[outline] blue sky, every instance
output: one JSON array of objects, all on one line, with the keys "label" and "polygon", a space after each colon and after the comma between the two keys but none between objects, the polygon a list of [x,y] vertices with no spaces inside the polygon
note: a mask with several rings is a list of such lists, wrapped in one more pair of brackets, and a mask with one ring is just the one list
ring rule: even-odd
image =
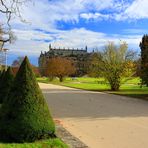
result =
[{"label": "blue sky", "polygon": [[[121,40],[128,42],[129,48],[140,52],[139,43],[143,35],[148,33],[148,0],[49,0],[34,0],[22,7],[21,13],[23,18],[28,22],[26,23],[21,22],[19,18],[15,17],[11,22],[12,27],[17,39],[14,44],[5,46],[10,49],[8,53],[8,63],[11,64],[14,59],[18,56],[22,56],[27,55],[30,57],[32,63],[36,65],[41,51],[47,51],[50,42],[54,47],[61,47],[82,48],[87,45],[90,53],[94,47],[102,50],[105,45],[110,41],[114,41],[117,45]],[[3,21],[5,21],[5,16],[1,16]]]}]

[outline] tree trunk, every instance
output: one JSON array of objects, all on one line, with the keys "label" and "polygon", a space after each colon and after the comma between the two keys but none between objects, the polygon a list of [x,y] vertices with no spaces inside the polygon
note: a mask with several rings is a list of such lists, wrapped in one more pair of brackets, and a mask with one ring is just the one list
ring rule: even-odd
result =
[{"label": "tree trunk", "polygon": [[60,76],[59,79],[60,82],[63,82],[63,76]]},{"label": "tree trunk", "polygon": [[111,87],[111,90],[114,91],[118,91],[120,87],[120,80],[119,82],[116,78],[116,81],[114,78],[114,80],[109,82]]},{"label": "tree trunk", "polygon": [[110,84],[111,86],[111,90],[114,91],[118,91],[120,87],[120,86],[121,85],[117,84],[113,83],[115,84]]},{"label": "tree trunk", "polygon": [[118,91],[119,89],[119,87],[113,86],[111,86],[111,90],[114,91]]}]

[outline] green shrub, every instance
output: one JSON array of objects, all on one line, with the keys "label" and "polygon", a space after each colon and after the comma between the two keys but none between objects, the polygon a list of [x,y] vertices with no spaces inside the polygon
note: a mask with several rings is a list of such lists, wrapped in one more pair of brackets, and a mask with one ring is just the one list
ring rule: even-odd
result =
[{"label": "green shrub", "polygon": [[[3,87],[4,82],[3,79],[5,74],[5,70],[1,71],[1,75],[0,75],[0,95],[1,95],[1,90]],[[1,101],[0,101],[0,104],[1,104]],[[1,99],[0,99],[1,100]]]},{"label": "green shrub", "polygon": [[1,70],[0,81],[0,86],[2,84],[2,80],[5,73],[5,70],[3,70],[2,72]]},{"label": "green shrub", "polygon": [[11,87],[13,83],[14,78],[11,68],[9,67],[5,73],[6,74],[3,74],[2,79],[1,83],[2,82],[0,86],[0,105],[2,103],[4,99],[6,99]]},{"label": "green shrub", "polygon": [[51,116],[46,102],[35,78],[35,76],[32,70],[27,57],[26,57],[21,65],[19,70],[14,81],[14,83],[7,98],[2,105],[1,109],[0,126],[0,136],[1,140],[12,142],[32,142],[39,139],[43,139],[54,136],[55,128],[55,126]]}]

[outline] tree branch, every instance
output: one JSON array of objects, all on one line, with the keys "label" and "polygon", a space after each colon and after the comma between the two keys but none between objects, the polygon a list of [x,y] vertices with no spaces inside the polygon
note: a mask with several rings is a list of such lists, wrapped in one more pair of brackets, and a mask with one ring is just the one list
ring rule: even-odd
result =
[{"label": "tree branch", "polygon": [[[32,1],[30,0],[10,0],[10,5],[6,4],[8,3],[4,1],[6,0],[0,0],[1,7],[0,9],[0,13],[5,14],[5,15],[7,19],[7,20],[6,24],[8,28],[6,29],[8,29],[7,33],[3,32],[5,33],[1,33],[0,31],[0,41],[2,46],[1,49],[2,49],[5,43],[10,42],[11,42],[12,38],[12,35],[11,28],[12,30],[11,26],[10,21],[13,13],[14,15],[19,17],[21,21],[25,22],[25,19],[24,21],[20,12],[20,6],[21,6],[27,2],[28,1]],[[3,34],[8,34],[8,39],[2,39],[2,36]]]}]

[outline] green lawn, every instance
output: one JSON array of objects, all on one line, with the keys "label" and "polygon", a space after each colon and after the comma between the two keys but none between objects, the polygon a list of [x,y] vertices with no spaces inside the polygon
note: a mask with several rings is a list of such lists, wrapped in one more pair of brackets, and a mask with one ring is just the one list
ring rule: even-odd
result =
[{"label": "green lawn", "polygon": [[119,91],[111,91],[108,93],[113,93],[114,94],[127,96],[132,97],[144,99],[148,99],[148,87],[144,87],[144,85],[141,89],[138,85],[136,86],[137,85],[130,86],[132,85],[129,86],[127,85],[123,85]]},{"label": "green lawn", "polygon": [[48,78],[38,78],[36,79],[40,82],[49,83],[60,85],[76,88],[87,90],[96,91],[106,91],[106,92],[115,94],[119,95],[123,95],[133,97],[145,99],[148,99],[148,88],[144,86],[141,89],[139,85],[140,83],[140,78],[136,77],[130,78],[123,78],[121,87],[119,91],[110,91],[110,88],[106,81],[102,78],[95,78],[85,77],[81,77],[79,78],[74,78],[76,79],[68,78],[67,78],[61,83],[56,79],[51,82],[49,82]]},{"label": "green lawn", "polygon": [[87,90],[91,90],[95,91],[102,90],[108,90],[109,88],[109,86],[105,84],[101,84],[104,83],[105,83],[103,78],[98,78],[100,79],[95,78],[81,77],[73,79],[71,78],[65,78],[63,82],[59,82],[59,80],[58,79],[54,79],[51,83],[48,78],[44,77],[45,78],[37,78],[38,82],[49,83],[61,85],[70,87],[75,88],[77,88]]},{"label": "green lawn", "polygon": [[24,143],[20,144],[22,143],[18,144],[17,142],[17,144],[15,143],[0,143],[0,148],[67,148],[69,147],[60,140],[61,139],[56,138],[52,139],[44,140],[32,143]]}]

